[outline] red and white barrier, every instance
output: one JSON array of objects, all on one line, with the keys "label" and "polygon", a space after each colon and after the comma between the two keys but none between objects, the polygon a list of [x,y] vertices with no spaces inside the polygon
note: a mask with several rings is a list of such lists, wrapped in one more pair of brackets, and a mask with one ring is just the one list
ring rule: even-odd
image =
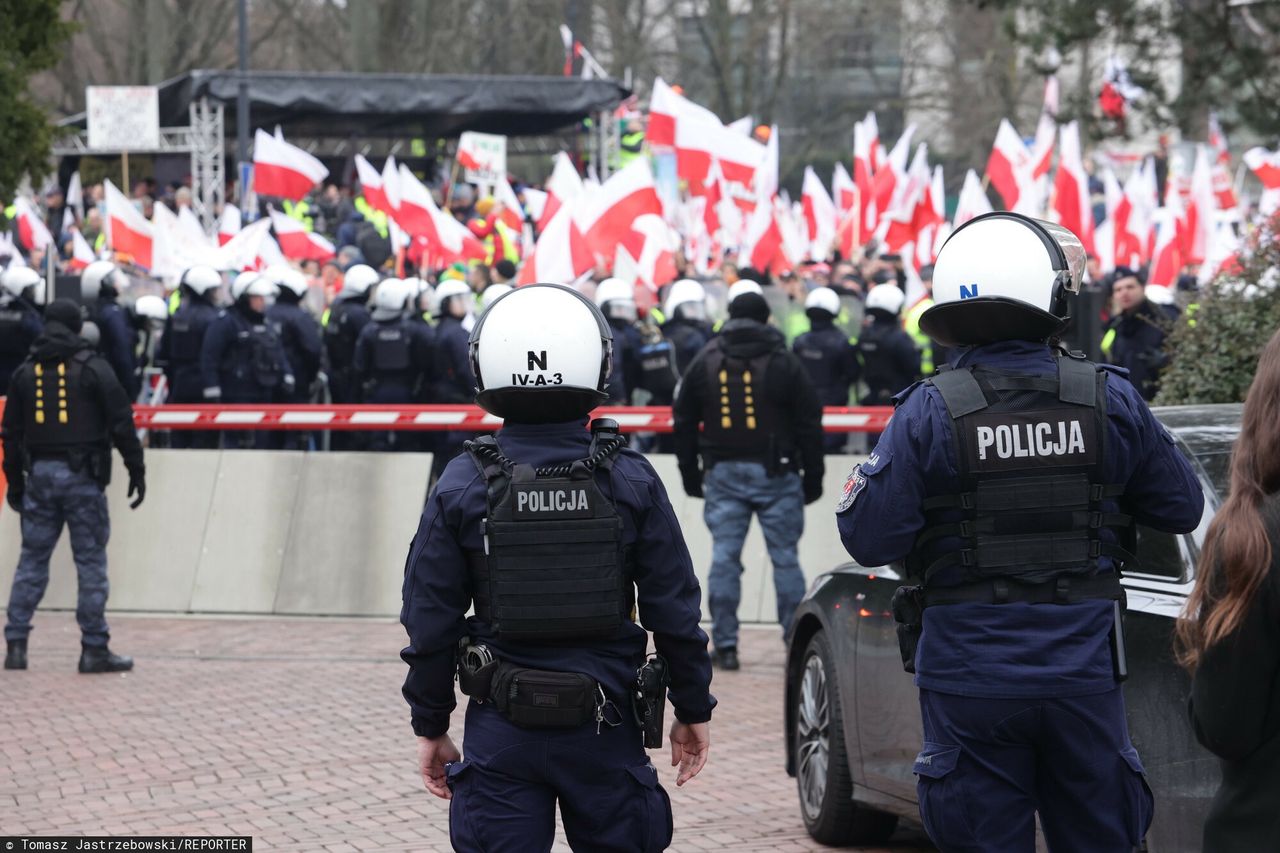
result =
[{"label": "red and white barrier", "polygon": [[[270,430],[491,431],[500,427],[502,420],[473,405],[180,405],[146,406],[134,406],[136,427],[154,430]],[[880,432],[885,428],[893,411],[891,407],[828,407],[824,409],[823,424],[825,432]],[[671,407],[608,407],[596,409],[592,417],[606,417],[617,421],[623,432],[672,433]]]}]

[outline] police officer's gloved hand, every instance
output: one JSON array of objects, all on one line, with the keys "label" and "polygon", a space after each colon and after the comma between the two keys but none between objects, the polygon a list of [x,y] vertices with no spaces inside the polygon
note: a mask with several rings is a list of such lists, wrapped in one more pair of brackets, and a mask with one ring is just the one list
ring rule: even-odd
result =
[{"label": "police officer's gloved hand", "polygon": [[146,489],[144,471],[130,471],[127,497],[133,498],[136,492],[137,498],[131,501],[129,505],[131,509],[136,509],[142,504],[145,497]]},{"label": "police officer's gloved hand", "polygon": [[293,394],[296,389],[296,382],[295,377],[291,374],[287,374],[283,377],[282,384],[283,389],[286,394]]},{"label": "police officer's gloved hand", "polygon": [[21,514],[23,510],[23,492],[10,487],[7,491],[7,502],[14,511]]},{"label": "police officer's gloved hand", "polygon": [[806,506],[812,504],[821,498],[823,491],[822,479],[818,478],[810,479],[806,477],[803,484],[804,500]]},{"label": "police officer's gloved hand", "polygon": [[702,498],[703,494],[702,479],[703,475],[701,470],[694,468],[680,468],[684,491],[688,497]]}]

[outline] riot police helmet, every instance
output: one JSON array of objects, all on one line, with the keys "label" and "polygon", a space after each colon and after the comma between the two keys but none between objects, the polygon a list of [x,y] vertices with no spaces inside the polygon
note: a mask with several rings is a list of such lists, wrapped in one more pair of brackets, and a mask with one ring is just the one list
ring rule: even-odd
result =
[{"label": "riot police helmet", "polygon": [[134,304],[134,313],[140,320],[157,322],[162,324],[168,319],[168,306],[164,299],[158,295],[148,294],[138,298]]},{"label": "riot police helmet", "polygon": [[706,319],[705,290],[700,282],[690,279],[680,279],[672,285],[665,302],[663,312],[667,318],[698,321]]},{"label": "riot police helmet", "polygon": [[83,301],[95,301],[105,293],[117,293],[128,286],[128,279],[112,261],[99,260],[89,264],[81,274],[81,289]]},{"label": "riot police helmet", "polygon": [[15,297],[21,297],[29,288],[36,288],[29,296],[32,302],[38,304],[44,302],[44,278],[33,268],[25,266],[7,268],[0,276],[0,289]]},{"label": "riot police helmet", "polygon": [[728,288],[727,297],[727,304],[731,304],[738,297],[746,293],[753,293],[763,296],[763,290],[759,283],[750,279],[743,278],[735,282]]},{"label": "riot police helmet", "polygon": [[899,315],[905,302],[905,294],[898,286],[891,284],[880,284],[871,288],[867,295],[865,302],[865,307],[868,312],[877,311],[895,317]]},{"label": "riot police helmet", "polygon": [[239,274],[231,285],[231,296],[234,301],[238,301],[246,295],[254,295],[269,296],[274,294],[275,286],[261,274],[255,271],[246,271]]},{"label": "riot police helmet", "polygon": [[365,296],[371,287],[378,282],[379,276],[376,270],[365,264],[355,264],[345,271],[343,282],[342,295]]},{"label": "riot police helmet", "polygon": [[922,314],[919,327],[943,346],[972,346],[1007,340],[1043,341],[1061,332],[1070,317],[1072,298],[1078,293],[1085,266],[1085,250],[1077,236],[1062,226],[1010,212],[993,212],[972,219],[954,231],[941,248],[934,268],[933,291],[934,305]]},{"label": "riot police helmet", "polygon": [[841,309],[839,297],[830,287],[818,287],[808,294],[805,301],[806,312],[821,311],[833,318],[839,314]]},{"label": "riot police helmet", "polygon": [[194,265],[184,270],[179,281],[179,287],[184,286],[198,295],[203,296],[222,285],[222,278],[219,272],[212,267],[205,265]]},{"label": "riot police helmet", "polygon": [[412,285],[405,281],[397,278],[388,278],[379,283],[372,298],[372,315],[374,320],[386,320],[395,319],[403,315],[415,291]]},{"label": "riot police helmet", "polygon": [[579,420],[608,399],[606,389],[612,361],[612,331],[599,309],[580,293],[558,284],[535,284],[518,288],[501,297],[480,317],[470,335],[470,358],[477,385],[477,403],[490,413],[515,423],[553,423]]},{"label": "riot police helmet", "polygon": [[500,298],[513,289],[512,285],[497,283],[490,285],[483,290],[481,294],[481,311],[485,311],[495,302]]},{"label": "riot police helmet", "polygon": [[267,268],[264,274],[265,278],[278,288],[280,292],[289,292],[298,300],[307,294],[308,287],[305,275],[300,271],[286,264],[276,264]]},{"label": "riot police helmet", "polygon": [[459,302],[463,308],[463,316],[471,312],[472,302],[472,290],[465,282],[456,280],[448,280],[440,283],[433,292],[434,304],[432,314],[438,318],[449,315],[455,301]]},{"label": "riot police helmet", "polygon": [[637,317],[637,307],[635,302],[633,286],[618,278],[606,278],[596,287],[595,298],[596,304],[608,319],[616,319],[632,323]]}]

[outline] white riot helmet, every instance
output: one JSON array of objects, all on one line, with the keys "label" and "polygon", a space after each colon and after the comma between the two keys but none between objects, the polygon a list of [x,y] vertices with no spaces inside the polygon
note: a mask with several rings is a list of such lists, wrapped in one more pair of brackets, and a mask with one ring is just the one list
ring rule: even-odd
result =
[{"label": "white riot helmet", "polygon": [[25,266],[11,267],[0,273],[0,288],[14,297],[20,297],[29,288],[36,288],[31,297],[31,301],[38,305],[44,302],[44,279],[35,269]]},{"label": "white riot helmet", "polygon": [[373,319],[378,320],[394,319],[403,315],[405,311],[410,298],[415,292],[413,286],[398,278],[389,278],[380,282],[372,297]]},{"label": "white riot helmet", "polygon": [[275,285],[262,275],[254,271],[246,271],[239,274],[231,285],[231,295],[234,301],[238,301],[246,295],[272,296],[275,292]]},{"label": "white riot helmet", "polygon": [[166,301],[158,295],[148,294],[138,298],[134,304],[134,312],[137,317],[162,324],[166,321],[169,315]]},{"label": "white riot helmet", "polygon": [[760,284],[750,279],[740,279],[728,288],[727,297],[727,304],[731,304],[737,297],[747,293],[753,293],[763,296],[763,290]]},{"label": "white riot helmet", "polygon": [[306,294],[308,288],[305,275],[287,264],[273,264],[264,271],[263,277],[280,290],[286,290],[296,295],[299,299]]},{"label": "white riot helmet", "polygon": [[181,276],[179,282],[180,287],[184,285],[199,295],[204,295],[222,285],[222,277],[218,271],[209,266],[203,265],[196,265],[186,269]]},{"label": "white riot helmet", "polygon": [[672,285],[663,308],[663,312],[667,319],[706,320],[705,291],[700,283],[691,279],[681,279]]},{"label": "white riot helmet", "polygon": [[827,287],[818,287],[808,294],[805,301],[806,311],[817,310],[823,311],[834,317],[840,313],[841,307],[839,298],[835,291]]},{"label": "white riot helmet", "polygon": [[109,261],[101,260],[89,264],[81,274],[81,290],[83,300],[90,301],[97,300],[105,290],[110,289],[115,293],[128,287],[128,279],[115,264]]},{"label": "white riot helmet", "polygon": [[347,269],[344,274],[342,294],[362,296],[366,294],[371,287],[379,281],[379,276],[376,270],[366,264],[356,264]]},{"label": "white riot helmet", "polygon": [[481,311],[485,311],[495,302],[500,298],[514,289],[511,285],[500,283],[495,283],[488,286],[481,292]]},{"label": "white riot helmet", "polygon": [[467,313],[471,313],[472,301],[472,290],[464,281],[450,280],[439,283],[433,293],[433,305],[432,314],[437,317],[443,316],[447,313],[449,300],[456,298],[463,299],[467,307]]},{"label": "white riot helmet", "polygon": [[570,288],[554,284],[537,284],[520,287],[498,299],[478,320],[470,336],[470,357],[477,384],[477,403],[488,412],[516,423],[540,423],[563,422],[581,418],[607,400],[606,386],[612,359],[612,331],[599,310],[585,297]]},{"label": "white riot helmet", "polygon": [[1005,340],[1043,341],[1060,332],[1070,317],[1071,297],[1078,293],[1087,255],[1078,237],[1063,227],[1010,212],[995,212],[976,217],[955,230],[941,248],[934,270],[933,289],[934,305],[922,314],[919,327],[943,346],[979,345]]},{"label": "white riot helmet", "polygon": [[427,280],[419,277],[411,277],[403,280],[411,288],[414,301],[414,310],[420,312],[424,311],[429,312],[433,302],[433,288]]},{"label": "white riot helmet", "polygon": [[637,308],[634,297],[634,289],[632,285],[618,278],[606,278],[596,287],[595,298],[596,304],[608,319],[616,319],[628,322],[634,322],[637,317]]},{"label": "white riot helmet", "polygon": [[899,314],[905,302],[905,294],[898,286],[891,284],[880,284],[871,288],[867,295],[864,308],[868,311],[881,311],[894,316]]}]

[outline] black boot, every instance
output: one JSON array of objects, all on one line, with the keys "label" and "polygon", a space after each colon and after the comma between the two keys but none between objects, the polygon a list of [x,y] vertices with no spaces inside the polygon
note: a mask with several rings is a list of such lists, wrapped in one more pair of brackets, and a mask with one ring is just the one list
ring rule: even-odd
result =
[{"label": "black boot", "polygon": [[79,661],[79,673],[108,673],[130,671],[133,667],[133,658],[113,654],[107,647],[94,647],[82,645],[82,654]]},{"label": "black boot", "polygon": [[740,664],[736,647],[727,647],[720,649],[716,649],[712,657],[713,663],[721,669],[727,671],[735,671],[740,669]]},{"label": "black boot", "polygon": [[27,639],[9,640],[7,643],[7,652],[4,664],[4,670],[25,670],[28,668],[27,655]]}]

